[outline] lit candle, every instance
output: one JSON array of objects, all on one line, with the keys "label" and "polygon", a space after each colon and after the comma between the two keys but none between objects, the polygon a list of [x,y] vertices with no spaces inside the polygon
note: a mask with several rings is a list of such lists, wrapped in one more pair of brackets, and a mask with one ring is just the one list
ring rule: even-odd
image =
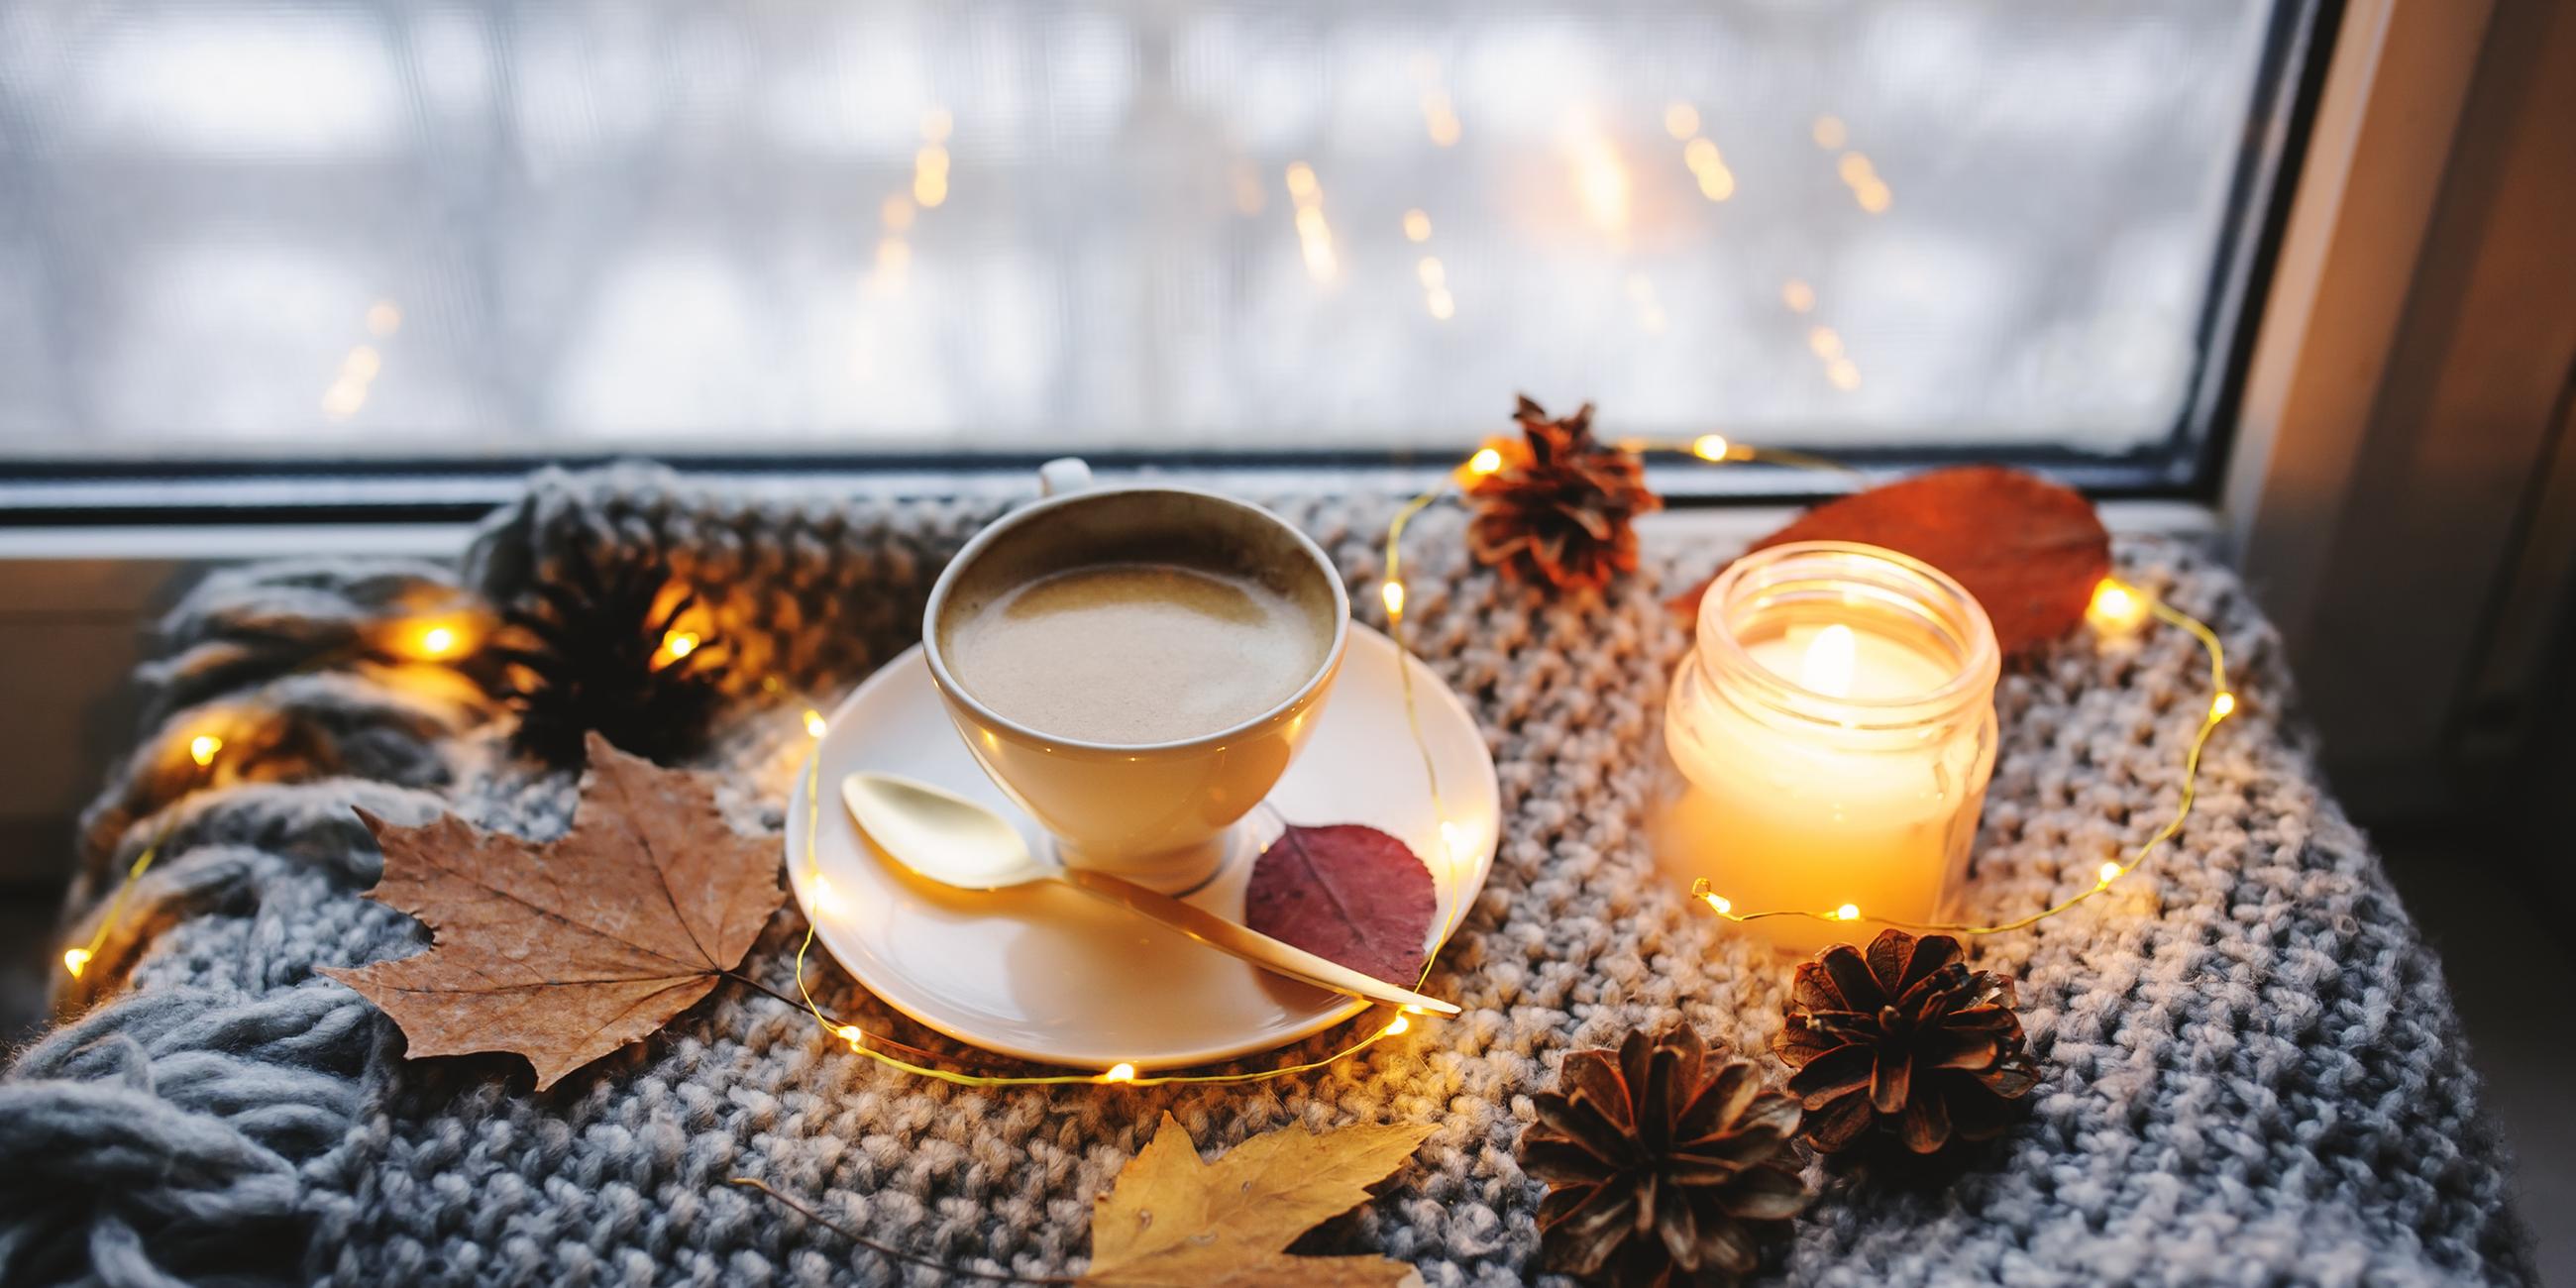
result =
[{"label": "lit candle", "polygon": [[1667,744],[1688,786],[1663,818],[1659,843],[1668,865],[1708,876],[1711,893],[1734,913],[1797,909],[1826,916],[1762,918],[1740,927],[1802,954],[1835,942],[1867,942],[1883,920],[1923,923],[1951,915],[1993,762],[1996,730],[1992,698],[2000,657],[1986,614],[1956,581],[1903,554],[1851,543],[1809,542],[1774,547],[1739,559],[1712,586],[1701,607],[1697,645],[1676,675],[1667,711]]}]

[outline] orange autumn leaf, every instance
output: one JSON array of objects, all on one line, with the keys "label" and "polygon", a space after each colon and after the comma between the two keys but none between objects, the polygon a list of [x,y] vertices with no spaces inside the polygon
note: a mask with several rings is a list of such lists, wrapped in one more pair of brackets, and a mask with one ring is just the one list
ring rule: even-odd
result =
[{"label": "orange autumn leaf", "polygon": [[543,844],[477,828],[449,814],[421,827],[398,826],[359,811],[384,851],[384,875],[369,897],[420,918],[434,934],[431,950],[407,958],[324,972],[375,1002],[403,1029],[411,1058],[503,1050],[527,1057],[542,1091],[584,1064],[650,1034],[712,990],[722,973],[738,965],[783,897],[774,842],[739,835],[722,820],[709,779],[624,754],[592,732],[573,825],[561,838]]},{"label": "orange autumn leaf", "polygon": [[[2066,633],[2081,622],[2095,586],[2110,572],[2109,536],[2092,504],[2077,492],[2025,472],[1996,466],[1969,466],[1932,471],[1821,504],[1747,549],[1746,553],[1797,541],[1853,541],[1892,549],[1924,561],[1957,580],[1984,606],[2004,654],[2018,654]],[[1671,601],[1675,610],[1695,615],[1709,582]]]},{"label": "orange autumn leaf", "polygon": [[1393,1173],[1435,1129],[1429,1125],[1355,1125],[1317,1135],[1293,1127],[1258,1135],[1209,1162],[1202,1162],[1186,1130],[1165,1113],[1155,1138],[1122,1169],[1110,1192],[1094,1205],[1091,1268],[1079,1282],[1092,1288],[1391,1288],[1420,1280],[1411,1265],[1375,1256],[1313,1257],[1288,1255],[1287,1247],[1313,1226],[1369,1200],[1368,1186]]}]

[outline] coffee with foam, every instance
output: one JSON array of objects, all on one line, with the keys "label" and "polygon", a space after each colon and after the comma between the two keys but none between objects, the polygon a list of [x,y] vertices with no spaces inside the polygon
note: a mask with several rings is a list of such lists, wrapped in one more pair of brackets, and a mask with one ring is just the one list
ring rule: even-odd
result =
[{"label": "coffee with foam", "polygon": [[1183,491],[1082,496],[1006,533],[962,570],[932,625],[940,652],[958,688],[1001,719],[1049,738],[1106,746],[1139,747],[1201,739],[1257,721],[1300,695],[1325,672],[1342,626],[1338,588],[1291,529],[1235,503]]},{"label": "coffee with foam", "polygon": [[1199,737],[1255,720],[1294,696],[1320,669],[1331,638],[1330,626],[1290,595],[1228,569],[1123,561],[1065,568],[1011,588],[955,619],[943,641],[950,665],[963,688],[1002,717],[1046,733],[1088,742],[1136,746]]}]

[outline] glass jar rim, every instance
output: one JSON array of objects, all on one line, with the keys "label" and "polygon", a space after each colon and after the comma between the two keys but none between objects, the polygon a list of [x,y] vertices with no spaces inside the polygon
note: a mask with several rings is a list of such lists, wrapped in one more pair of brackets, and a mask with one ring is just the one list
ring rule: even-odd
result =
[{"label": "glass jar rim", "polygon": [[[1849,711],[1860,720],[1837,721],[1877,726],[1936,718],[1973,703],[1987,702],[2000,672],[2000,649],[1984,606],[1956,580],[1927,562],[1895,550],[1854,541],[1821,540],[1785,543],[1739,555],[1711,584],[1698,610],[1698,647],[1724,663],[1726,670],[1759,691],[1769,705],[1783,709],[1829,706]],[[1925,692],[1889,698],[1871,698],[1823,693],[1780,674],[1756,659],[1732,627],[1729,614],[1734,600],[1757,576],[1803,560],[1824,558],[1875,561],[1893,574],[1871,583],[1879,590],[1903,595],[1919,609],[1951,625],[1961,642],[1955,671],[1940,685]]]}]

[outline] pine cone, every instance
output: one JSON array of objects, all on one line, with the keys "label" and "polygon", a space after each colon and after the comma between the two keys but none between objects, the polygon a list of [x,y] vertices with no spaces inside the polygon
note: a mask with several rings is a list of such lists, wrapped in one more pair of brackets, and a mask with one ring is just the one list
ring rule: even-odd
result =
[{"label": "pine cone", "polygon": [[1959,941],[1940,934],[1921,938],[1892,929],[1883,931],[1866,950],[1838,944],[1798,967],[1784,1031],[1774,1041],[1774,1051],[1796,1071],[1787,1086],[1807,1110],[1805,1139],[1819,1152],[1837,1152],[1858,1143],[1873,1126],[1885,1126],[1914,1154],[1934,1153],[1953,1139],[1982,1140],[2001,1134],[2038,1080],[2017,1015],[2013,979],[1965,967]]},{"label": "pine cone", "polygon": [[1643,1031],[1632,1032],[1618,1049],[1570,1052],[1560,1068],[1556,1091],[1534,1097],[1539,1121],[1522,1134],[1519,1149],[1526,1173],[1552,1184],[1537,1216],[1547,1268],[1622,1286],[1725,1283],[1756,1268],[1761,1239],[1778,1231],[1811,1197],[1785,1155],[1801,1117],[1793,1098],[1764,1087],[1752,1063],[1707,1053],[1697,1032],[1684,1024],[1650,1041]]},{"label": "pine cone", "polygon": [[1600,588],[1616,573],[1635,569],[1638,560],[1633,518],[1659,508],[1661,502],[1645,485],[1642,465],[1636,454],[1601,445],[1592,437],[1590,403],[1563,420],[1550,420],[1537,402],[1521,396],[1517,414],[1524,441],[1495,440],[1491,445],[1502,458],[1501,468],[1470,481],[1467,495],[1473,512],[1469,530],[1469,550],[1480,562],[1501,567],[1513,579],[1567,590]]},{"label": "pine cone", "polygon": [[666,765],[702,747],[709,723],[722,697],[723,641],[709,629],[676,654],[669,646],[675,625],[698,602],[693,591],[674,584],[665,565],[649,558],[615,553],[591,559],[569,558],[563,578],[544,582],[506,609],[491,654],[501,664],[503,693],[521,717],[513,741],[522,750],[561,765],[581,760],[585,732],[595,730],[622,749]]}]

